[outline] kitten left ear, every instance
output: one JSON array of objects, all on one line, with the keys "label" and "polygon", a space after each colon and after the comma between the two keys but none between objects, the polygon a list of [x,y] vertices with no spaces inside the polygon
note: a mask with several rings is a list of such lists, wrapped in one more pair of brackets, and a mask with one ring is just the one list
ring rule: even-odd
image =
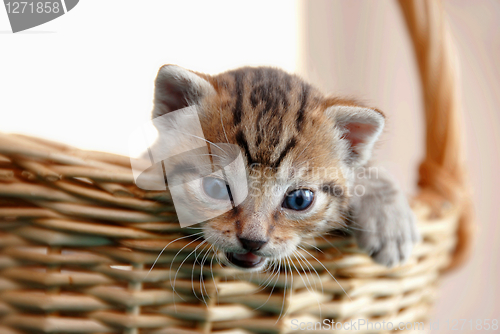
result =
[{"label": "kitten left ear", "polygon": [[371,157],[374,144],[378,139],[383,129],[385,122],[385,118],[382,113],[374,109],[360,107],[335,105],[327,108],[326,112],[329,117],[333,120],[341,138],[347,141],[349,154],[348,160],[356,166],[361,166],[367,163]]},{"label": "kitten left ear", "polygon": [[202,76],[178,66],[174,65],[165,65],[160,68],[155,81],[155,92],[154,101],[153,118],[161,116],[169,112],[199,103],[203,97],[216,93],[214,87]]}]

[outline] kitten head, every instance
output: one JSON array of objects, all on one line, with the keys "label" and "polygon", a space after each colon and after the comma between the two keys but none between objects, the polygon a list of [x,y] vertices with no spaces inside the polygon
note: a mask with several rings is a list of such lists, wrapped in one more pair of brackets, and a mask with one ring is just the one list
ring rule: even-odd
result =
[{"label": "kitten head", "polygon": [[[232,193],[239,190],[229,187],[228,175],[214,174],[201,165],[188,167],[205,176],[183,184],[185,203],[184,210],[201,213],[214,212],[202,225],[205,239],[216,247],[225,263],[249,270],[262,269],[270,261],[290,256],[295,252],[304,238],[316,236],[344,225],[350,198],[353,192],[353,169],[365,165],[370,158],[373,147],[384,126],[384,117],[379,111],[360,106],[351,101],[325,97],[319,91],[296,76],[274,68],[242,68],[213,76],[195,73],[173,65],[166,65],[160,69],[156,81],[153,118],[185,107],[196,106],[204,137],[210,145],[211,164],[216,164],[215,157],[225,156],[229,160],[240,154],[245,167],[247,196],[235,206]],[[185,164],[179,163],[180,175]],[[234,204],[228,208],[228,199]]]}]

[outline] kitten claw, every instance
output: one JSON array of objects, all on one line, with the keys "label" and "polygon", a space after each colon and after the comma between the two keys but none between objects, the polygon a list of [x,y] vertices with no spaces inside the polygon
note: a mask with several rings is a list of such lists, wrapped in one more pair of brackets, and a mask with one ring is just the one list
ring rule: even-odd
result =
[{"label": "kitten claw", "polygon": [[416,226],[416,220],[410,207],[409,206],[405,197],[402,193],[398,193],[390,200],[381,196],[364,196],[360,199],[360,203],[354,211],[354,219],[355,223],[359,228],[354,229],[354,234],[357,240],[359,248],[367,252],[375,262],[386,266],[390,268],[406,262],[410,257],[414,246],[420,239]]}]

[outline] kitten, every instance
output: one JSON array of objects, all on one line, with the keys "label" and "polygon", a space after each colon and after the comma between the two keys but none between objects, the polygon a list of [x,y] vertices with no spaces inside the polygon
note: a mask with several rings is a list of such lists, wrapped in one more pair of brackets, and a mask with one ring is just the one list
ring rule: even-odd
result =
[{"label": "kitten", "polygon": [[[213,76],[196,73],[170,64],[160,69],[156,79],[153,118],[187,107],[195,105],[205,139],[210,143],[223,143],[237,145],[246,166],[248,193],[244,201],[206,220],[201,226],[206,241],[217,246],[225,263],[249,271],[261,270],[273,259],[278,259],[294,252],[304,238],[317,236],[339,228],[351,228],[361,249],[365,250],[376,262],[390,267],[407,260],[418,237],[414,217],[405,197],[386,172],[378,168],[375,175],[367,175],[372,149],[384,127],[384,115],[378,110],[365,107],[353,101],[323,96],[318,90],[298,77],[278,69],[266,67],[245,67]],[[233,199],[231,195],[234,191],[223,177],[206,173],[204,177],[182,185],[186,199],[183,211],[204,212],[217,209],[223,199]],[[203,169],[201,165],[188,167],[179,163],[175,168],[181,174],[190,174],[189,169]]]}]

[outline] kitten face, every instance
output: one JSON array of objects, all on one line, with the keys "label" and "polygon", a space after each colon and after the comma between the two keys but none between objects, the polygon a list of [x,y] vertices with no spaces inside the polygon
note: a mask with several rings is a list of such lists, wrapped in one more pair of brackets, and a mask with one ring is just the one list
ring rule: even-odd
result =
[{"label": "kitten face", "polygon": [[[211,77],[191,72],[175,66],[164,66],[157,76],[154,116],[192,105],[197,107],[204,136],[208,142],[230,144],[239,149],[245,164],[248,194],[241,203],[228,208],[227,203],[236,189],[230,189],[221,174],[200,171],[204,166],[192,166],[205,176],[184,185],[185,208],[196,211],[216,213],[202,225],[205,239],[219,249],[221,258],[228,264],[247,270],[260,270],[271,260],[290,256],[305,237],[316,236],[344,225],[353,181],[349,170],[362,165],[369,159],[372,147],[383,126],[383,116],[377,111],[357,106],[349,101],[324,98],[321,93],[297,77],[273,68],[243,68]],[[220,155],[227,153],[222,149]]]}]

